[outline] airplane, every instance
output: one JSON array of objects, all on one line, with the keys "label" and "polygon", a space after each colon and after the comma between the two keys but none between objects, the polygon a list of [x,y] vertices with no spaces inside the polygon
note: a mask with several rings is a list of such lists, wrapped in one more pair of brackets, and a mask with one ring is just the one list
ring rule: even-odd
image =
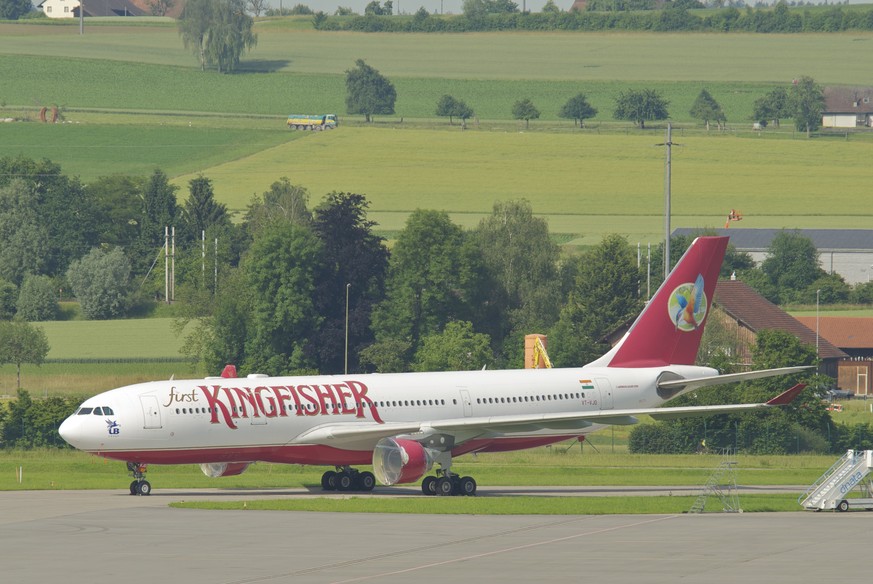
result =
[{"label": "airplane", "polygon": [[[237,378],[233,366],[226,367],[221,377],[147,382],[114,389],[89,398],[59,426],[60,435],[73,447],[99,456],[126,462],[132,476],[131,495],[149,495],[153,489],[145,477],[148,464],[198,464],[208,477],[237,476],[255,461],[331,466],[323,475],[320,484],[325,491],[371,491],[378,481],[385,485],[414,483],[423,478],[421,489],[425,495],[476,495],[476,479],[452,472],[453,459],[467,453],[509,451],[537,447],[584,436],[611,425],[633,425],[641,414],[660,419],[772,408],[790,403],[805,387],[800,383],[764,403],[705,406],[661,407],[666,401],[698,388],[803,371],[809,367],[793,367],[720,375],[716,369],[694,365],[727,244],[728,237],[699,237],[694,241],[618,344],[597,360],[578,368],[269,377],[260,373]],[[372,463],[373,473],[354,468]]]}]

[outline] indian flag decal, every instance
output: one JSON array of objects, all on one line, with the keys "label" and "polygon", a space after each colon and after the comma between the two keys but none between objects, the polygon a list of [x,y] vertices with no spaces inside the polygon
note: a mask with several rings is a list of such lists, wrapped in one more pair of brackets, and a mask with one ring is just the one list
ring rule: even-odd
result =
[{"label": "indian flag decal", "polygon": [[582,387],[582,389],[587,390],[593,390],[595,389],[592,381],[590,380],[579,380],[580,383]]}]

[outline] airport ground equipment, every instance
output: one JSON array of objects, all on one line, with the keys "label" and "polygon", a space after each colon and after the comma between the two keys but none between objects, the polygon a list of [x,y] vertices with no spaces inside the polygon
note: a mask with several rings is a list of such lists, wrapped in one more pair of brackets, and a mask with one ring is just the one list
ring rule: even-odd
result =
[{"label": "airport ground equipment", "polygon": [[293,114],[288,116],[287,125],[289,129],[316,131],[321,131],[336,128],[338,123],[335,114],[311,115],[305,115]]},{"label": "airport ground equipment", "polygon": [[734,452],[731,448],[723,449],[721,463],[713,471],[688,513],[704,513],[707,500],[711,497],[717,497],[721,502],[723,512],[730,513],[742,512],[739,503],[736,478],[736,461],[732,460]]},{"label": "airport ground equipment", "polygon": [[[798,502],[806,509],[815,511],[826,510],[846,511],[852,508],[873,509],[873,484],[867,478],[873,468],[873,450],[848,450],[844,455],[798,498]],[[863,497],[849,498],[849,493],[860,487]]]}]

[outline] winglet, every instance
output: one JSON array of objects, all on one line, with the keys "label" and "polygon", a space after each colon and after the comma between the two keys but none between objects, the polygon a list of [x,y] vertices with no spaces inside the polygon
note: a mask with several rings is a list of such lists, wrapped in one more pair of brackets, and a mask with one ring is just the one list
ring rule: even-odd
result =
[{"label": "winglet", "polygon": [[766,402],[765,405],[770,406],[780,406],[789,404],[799,395],[802,390],[806,388],[806,384],[799,383]]}]

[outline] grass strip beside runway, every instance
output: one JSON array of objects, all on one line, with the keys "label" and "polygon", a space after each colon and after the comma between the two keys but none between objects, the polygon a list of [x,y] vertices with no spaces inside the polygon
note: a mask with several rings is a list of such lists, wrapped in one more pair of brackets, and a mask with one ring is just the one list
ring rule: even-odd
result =
[{"label": "grass strip beside runway", "polygon": [[[613,514],[676,514],[688,512],[695,500],[695,496],[617,497],[536,497],[532,496],[508,497],[415,497],[403,498],[353,497],[347,499],[327,498],[283,499],[248,501],[204,501],[171,503],[173,508],[220,510],[255,510],[366,513],[427,514],[510,515],[590,515]],[[742,495],[740,501],[743,512],[800,511],[796,495],[792,494]],[[721,511],[722,507],[717,499],[711,498],[706,502],[709,511]]]}]

